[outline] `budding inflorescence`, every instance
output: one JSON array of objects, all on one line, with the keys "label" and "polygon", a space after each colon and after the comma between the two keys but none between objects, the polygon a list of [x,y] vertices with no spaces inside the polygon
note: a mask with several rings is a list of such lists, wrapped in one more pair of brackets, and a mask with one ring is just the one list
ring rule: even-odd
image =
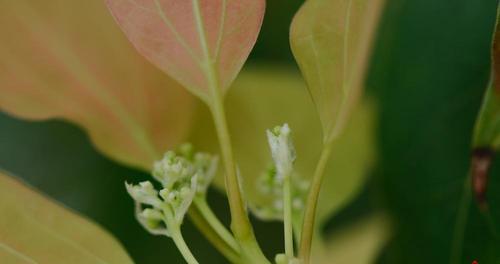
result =
[{"label": "budding inflorescence", "polygon": [[147,181],[135,185],[126,183],[126,187],[128,192],[136,202],[136,217],[146,230],[155,235],[165,235],[170,236],[172,228],[177,228],[181,225],[186,214],[196,195],[197,196],[204,197],[210,183],[215,175],[217,168],[218,158],[206,153],[195,152],[190,144],[184,144],[177,152],[171,151],[166,152],[163,158],[155,163],[152,174],[155,179],[161,184],[162,188],[158,191],[151,182]]},{"label": "budding inflorescence", "polygon": [[268,141],[271,151],[272,157],[274,161],[277,172],[277,176],[281,178],[289,176],[289,175],[293,169],[293,164],[296,158],[296,154],[291,137],[291,131],[287,123],[282,126],[277,126],[271,130],[267,130]]},{"label": "budding inflorescence", "polygon": [[[283,193],[284,183],[283,178],[278,177],[275,166],[271,166],[267,171],[261,174],[257,181],[257,189],[262,196],[268,201],[265,205],[255,206],[252,209],[255,215],[264,220],[283,220],[283,207],[284,209]],[[296,212],[300,212],[304,207],[304,201],[306,197],[309,186],[309,182],[303,179],[301,179],[297,173],[292,172],[290,177],[292,192],[292,209]]]},{"label": "budding inflorescence", "polygon": [[257,180],[257,189],[263,197],[267,198],[268,203],[266,205],[254,206],[252,209],[257,216],[265,220],[283,220],[283,207],[284,209],[283,192],[284,184],[285,180],[289,180],[291,184],[292,209],[297,212],[302,210],[309,185],[308,181],[301,179],[293,169],[296,156],[295,150],[291,136],[291,131],[288,125],[284,124],[283,126],[279,126],[267,131],[268,140],[274,164],[267,169]]}]

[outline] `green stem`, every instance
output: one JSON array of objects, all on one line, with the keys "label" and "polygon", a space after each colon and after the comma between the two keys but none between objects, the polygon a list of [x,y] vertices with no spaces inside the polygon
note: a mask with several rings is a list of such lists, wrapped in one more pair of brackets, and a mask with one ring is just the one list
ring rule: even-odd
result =
[{"label": "green stem", "polygon": [[174,228],[176,229],[171,229],[171,236],[178,249],[181,253],[188,264],[198,264],[198,262],[193,255],[189,249],[182,236],[181,232],[179,228]]},{"label": "green stem", "polygon": [[471,177],[470,172],[466,178],[464,183],[461,200],[460,200],[458,213],[457,218],[454,229],[452,247],[451,246],[450,264],[456,264],[461,263],[462,251],[464,237],[468,216],[471,200],[472,191],[471,184]]},{"label": "green stem", "polygon": [[211,107],[213,117],[219,141],[223,162],[225,169],[225,173],[226,189],[227,191],[232,219],[232,228],[236,236],[246,236],[251,232],[251,227],[242,201],[239,181],[236,172],[236,166],[234,161],[232,147],[226,120],[224,106],[216,87],[213,92],[214,94],[214,101]]},{"label": "green stem", "polygon": [[297,247],[300,245],[296,244],[300,242],[300,238],[302,226],[302,222],[303,216],[301,215],[294,215],[292,219],[293,230],[295,243],[296,243],[295,246]]},{"label": "green stem", "polygon": [[302,259],[303,263],[308,264],[310,263],[311,245],[314,232],[314,226],[315,222],[316,214],[317,203],[321,187],[321,185],[325,169],[332,151],[332,141],[327,141],[324,145],[314,174],[312,180],[307,199],[303,223],[300,245],[299,257]]},{"label": "green stem", "polygon": [[218,57],[213,57],[209,49],[206,32],[204,26],[204,22],[200,6],[199,0],[192,0],[193,9],[198,33],[203,54],[202,66],[206,76],[210,94],[210,98],[207,102],[212,113],[221,149],[223,162],[225,167],[225,175],[226,187],[232,219],[231,228],[242,250],[242,254],[250,260],[267,261],[259,247],[255,238],[251,224],[247,214],[245,206],[242,200],[239,182],[237,175],[232,149],[231,142],[224,110],[222,88],[218,78],[217,65]]},{"label": "green stem", "polygon": [[236,170],[236,165],[234,161],[231,142],[221,95],[217,87],[211,84],[213,101],[210,107],[213,116],[221,150],[222,157],[225,169],[225,174],[226,190],[229,202],[231,215],[232,219],[231,228],[241,249],[242,258],[249,263],[269,263],[260,248],[256,240],[244,205],[241,196],[240,185]]},{"label": "green stem", "polygon": [[199,210],[197,206],[192,206],[189,211],[189,215],[190,219],[193,223],[218,251],[222,254],[232,263],[241,263],[241,259],[238,252],[234,250],[231,246],[226,243],[222,238],[211,226]]},{"label": "green stem", "polygon": [[219,220],[208,205],[206,201],[205,197],[196,197],[194,201],[195,205],[200,213],[204,218],[210,226],[227,245],[230,246],[233,251],[239,252],[239,247],[233,236]]},{"label": "green stem", "polygon": [[290,176],[286,175],[284,178],[283,202],[284,216],[284,231],[285,249],[285,253],[288,259],[294,258],[293,232],[292,217],[292,202],[291,191]]},{"label": "green stem", "polygon": [[178,249],[188,264],[198,264],[198,262],[191,252],[184,240],[181,232],[180,225],[176,221],[173,212],[169,206],[163,206],[163,210],[165,217],[164,221],[170,233],[170,236],[173,240]]},{"label": "green stem", "polygon": [[198,33],[200,38],[200,42],[204,57],[202,63],[209,88],[210,98],[207,102],[212,113],[218,137],[225,169],[225,176],[226,188],[230,209],[232,219],[231,228],[240,246],[243,259],[255,263],[268,263],[259,246],[256,240],[242,198],[232,149],[231,142],[224,109],[222,89],[218,76],[217,68],[218,68],[217,62],[218,58],[212,57],[207,40],[207,35],[205,31],[199,0],[192,0],[193,9]]}]

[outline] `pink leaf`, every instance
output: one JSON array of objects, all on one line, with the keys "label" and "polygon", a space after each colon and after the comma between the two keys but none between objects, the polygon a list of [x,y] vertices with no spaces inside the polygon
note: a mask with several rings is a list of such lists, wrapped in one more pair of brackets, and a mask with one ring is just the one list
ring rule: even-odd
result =
[{"label": "pink leaf", "polygon": [[256,40],[263,18],[265,6],[265,0],[106,0],[109,8],[122,29],[138,51],[154,64],[182,84],[193,93],[205,100],[209,98],[211,89],[227,89],[240,71]]},{"label": "pink leaf", "polygon": [[138,167],[149,169],[153,162],[161,153],[182,141],[189,129],[194,106],[194,99],[175,82],[157,69],[136,52],[120,31],[110,16],[104,3],[100,0],[54,0],[48,1],[17,0],[0,2],[0,32],[5,36],[0,43],[0,110],[6,111],[18,117],[38,120],[53,118],[63,118],[76,123],[85,128],[98,148],[109,156],[119,161]]}]

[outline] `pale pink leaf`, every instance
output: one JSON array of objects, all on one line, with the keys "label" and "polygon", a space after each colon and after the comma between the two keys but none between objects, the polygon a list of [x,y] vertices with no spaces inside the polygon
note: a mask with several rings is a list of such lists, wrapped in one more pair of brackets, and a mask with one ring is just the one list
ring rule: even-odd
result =
[{"label": "pale pink leaf", "polygon": [[0,0],[0,31],[4,37],[0,43],[0,109],[19,117],[38,120],[53,118],[63,118],[76,123],[85,128],[98,148],[109,156],[117,160],[140,168],[149,169],[153,162],[162,152],[184,140],[184,135],[189,129],[194,99],[176,82],[170,79],[136,52],[113,21],[103,0],[54,0],[48,1],[26,0]]},{"label": "pale pink leaf", "polygon": [[255,42],[261,26],[265,7],[265,0],[106,0],[109,8],[120,26],[129,39],[141,54],[192,92],[204,100],[209,99],[212,89],[218,89],[227,90],[246,60]]}]

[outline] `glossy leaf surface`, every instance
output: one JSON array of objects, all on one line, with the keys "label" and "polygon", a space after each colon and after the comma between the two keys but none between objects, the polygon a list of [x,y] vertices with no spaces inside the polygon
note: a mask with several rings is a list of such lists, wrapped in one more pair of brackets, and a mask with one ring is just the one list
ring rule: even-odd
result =
[{"label": "glossy leaf surface", "polygon": [[240,70],[255,42],[263,19],[265,4],[265,0],[110,0],[106,0],[110,10],[129,39],[141,54],[192,92],[203,99],[207,100],[212,88],[224,90],[228,88]]},{"label": "glossy leaf surface", "polygon": [[119,243],[110,235],[95,224],[59,205],[47,198],[39,194],[34,190],[4,173],[0,172],[0,210],[3,214],[0,218],[0,259],[2,263],[24,263],[28,264],[39,263],[108,263],[125,264],[133,262]]},{"label": "glossy leaf surface", "polygon": [[[237,162],[241,172],[244,194],[249,199],[249,203],[256,205],[267,205],[268,203],[256,189],[256,181],[272,162],[265,131],[279,124],[288,123],[292,131],[292,137],[296,148],[297,158],[295,165],[297,171],[302,178],[310,179],[317,161],[321,144],[321,126],[316,116],[314,107],[307,95],[305,85],[297,73],[286,68],[259,66],[242,72],[227,97],[228,120],[232,134]],[[331,158],[320,199],[318,211],[318,221],[321,223],[338,210],[347,204],[357,193],[363,184],[374,161],[375,149],[375,139],[376,109],[373,103],[365,100],[356,110],[346,129],[334,146],[335,150]],[[203,149],[216,151],[217,143],[208,110],[202,109],[192,135],[193,143]],[[214,180],[218,187],[224,188],[224,177],[219,177]]]},{"label": "glossy leaf surface", "polygon": [[81,1],[69,0],[57,0],[46,2],[27,0],[12,1],[0,0],[0,29],[6,37],[0,44],[0,110],[6,111],[18,117],[33,119],[63,118],[76,123],[85,128],[98,148],[109,156],[121,162],[148,170],[154,159],[158,158],[165,149],[178,144],[189,127],[193,103],[193,99],[176,83],[139,56],[114,23],[103,2],[98,0]]},{"label": "glossy leaf surface", "polygon": [[370,48],[384,0],[378,0],[369,1],[363,0],[310,0],[305,2],[293,20],[291,28],[290,39],[292,50],[305,79],[321,120],[325,140],[330,140],[338,135],[345,124],[352,108],[359,96],[363,82],[369,58]]},{"label": "glossy leaf surface", "polygon": [[[464,195],[465,185],[470,166],[471,146],[474,125],[490,74],[491,38],[494,29],[497,1],[491,0],[472,5],[467,1],[438,2],[431,0],[413,1],[390,1],[381,31],[374,62],[374,72],[370,75],[369,83],[378,88],[381,109],[379,133],[379,142],[381,157],[379,166],[380,178],[387,207],[396,222],[394,236],[378,263],[415,264],[427,262],[469,264],[476,260],[480,263],[494,263],[500,259],[498,234],[500,214],[500,171],[498,155],[492,162],[487,198],[490,215],[482,213],[471,196]],[[462,246],[456,245],[461,236]],[[455,54],[469,54],[464,57]]]}]

